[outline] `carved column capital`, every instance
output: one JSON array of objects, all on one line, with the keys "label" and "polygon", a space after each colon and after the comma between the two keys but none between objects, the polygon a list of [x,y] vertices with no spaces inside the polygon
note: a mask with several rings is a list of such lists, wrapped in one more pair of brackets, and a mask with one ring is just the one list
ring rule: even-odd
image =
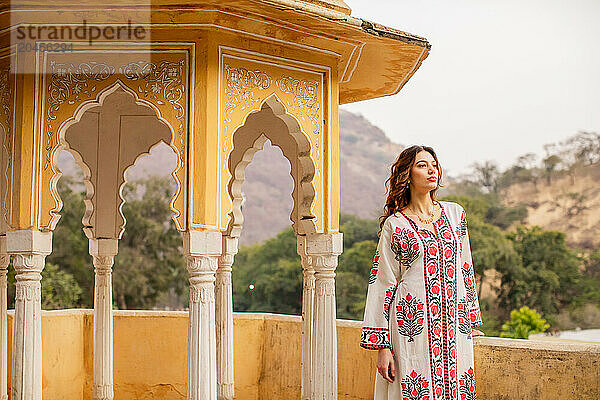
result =
[{"label": "carved column capital", "polygon": [[27,398],[42,399],[42,378],[41,305],[41,273],[44,267],[45,257],[52,252],[52,232],[44,232],[33,230],[9,231],[6,236],[6,249],[8,253],[13,255],[13,263],[16,273],[16,287],[13,350],[12,383],[13,398],[21,400]]},{"label": "carved column capital", "polygon": [[215,274],[222,251],[222,236],[221,232],[203,231],[188,231],[183,233],[183,244],[190,284],[188,346],[188,366],[187,399],[192,400],[198,400],[206,398],[216,399],[217,389],[216,342],[215,309]]},{"label": "carved column capital", "polygon": [[[302,264],[305,268],[305,295],[312,291],[313,299],[310,309],[310,319],[303,328],[303,332],[310,332],[311,336],[319,337],[319,340],[308,339],[302,343],[310,346],[310,351],[303,355],[303,362],[310,363],[306,369],[303,364],[302,391],[302,399],[311,399],[315,398],[330,400],[337,398],[337,347],[335,315],[335,273],[338,257],[342,252],[343,244],[342,233],[333,233],[331,234],[312,234],[304,236],[304,243],[298,246],[306,253]],[[306,275],[306,270],[314,272],[314,278],[311,279],[310,274]],[[314,285],[314,288],[306,289],[306,285]],[[306,308],[310,307],[307,302]],[[314,283],[309,281],[314,279]]]},{"label": "carved column capital", "polygon": [[89,253],[93,259],[93,263],[96,274],[109,274],[114,263],[114,258],[118,252],[118,239],[89,239]]},{"label": "carved column capital", "polygon": [[304,235],[304,244],[297,247],[303,247],[304,255],[306,258],[306,265],[315,270],[316,274],[333,274],[337,266],[337,262],[338,256],[343,252],[343,236],[341,233],[321,234],[317,234]]},{"label": "carved column capital", "polygon": [[238,237],[223,236],[222,241],[222,252],[220,256],[218,261],[219,267],[218,266],[219,271],[230,271],[234,261],[234,258],[238,251]]},{"label": "carved column capital", "polygon": [[190,284],[190,300],[203,298],[210,299],[211,296],[207,297],[200,293],[196,297],[194,286],[198,285],[207,284],[211,285],[211,291],[215,280],[215,275],[218,265],[218,259],[222,251],[222,236],[220,232],[202,231],[189,231],[183,233],[184,254],[186,261]]}]

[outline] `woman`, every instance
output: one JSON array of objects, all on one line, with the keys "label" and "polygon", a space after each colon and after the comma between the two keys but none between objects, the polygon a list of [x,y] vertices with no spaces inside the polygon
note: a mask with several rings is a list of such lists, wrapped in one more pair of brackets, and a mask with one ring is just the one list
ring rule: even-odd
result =
[{"label": "woman", "polygon": [[412,146],[402,152],[392,167],[389,181],[389,193],[380,224],[380,236],[370,276],[361,341],[360,345],[365,348],[378,350],[375,400],[400,400],[475,399],[472,337],[484,334],[471,328],[482,324],[477,295],[464,209],[457,203],[436,200],[435,193],[440,186],[441,170],[434,149],[426,146]]}]

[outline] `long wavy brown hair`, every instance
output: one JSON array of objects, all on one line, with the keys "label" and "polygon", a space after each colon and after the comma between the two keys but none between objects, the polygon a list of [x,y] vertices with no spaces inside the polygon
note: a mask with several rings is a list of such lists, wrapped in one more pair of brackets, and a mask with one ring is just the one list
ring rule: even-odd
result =
[{"label": "long wavy brown hair", "polygon": [[401,210],[409,204],[411,197],[409,181],[410,175],[410,171],[415,161],[416,155],[421,151],[427,151],[432,155],[436,162],[438,173],[438,185],[436,189],[430,191],[431,200],[436,202],[436,193],[438,188],[441,187],[442,170],[435,152],[432,147],[420,145],[414,145],[404,149],[391,167],[391,172],[390,176],[385,182],[387,197],[383,215],[379,217],[380,223],[380,229],[377,236],[380,236],[384,223],[387,217]]}]

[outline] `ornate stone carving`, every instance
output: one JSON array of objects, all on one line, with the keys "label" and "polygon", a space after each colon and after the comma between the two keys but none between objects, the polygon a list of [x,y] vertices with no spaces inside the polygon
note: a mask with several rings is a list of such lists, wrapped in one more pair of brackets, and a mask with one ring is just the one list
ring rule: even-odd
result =
[{"label": "ornate stone carving", "polygon": [[7,268],[10,262],[10,255],[6,254],[0,254],[0,271]]},{"label": "ornate stone carving", "polygon": [[114,76],[117,71],[125,78],[132,81],[141,81],[136,90],[139,96],[159,106],[169,103],[175,112],[175,116],[178,121],[178,129],[180,140],[180,151],[184,148],[184,135],[186,111],[185,86],[183,77],[184,59],[175,62],[168,61],[146,62],[132,62],[116,67],[103,62],[71,63],[58,63],[54,61],[50,62],[51,73],[48,88],[48,98],[45,133],[46,137],[44,170],[48,168],[51,162],[52,151],[56,144],[56,134],[53,124],[57,117],[57,112],[63,104],[73,105],[90,99],[97,94],[97,84]]},{"label": "ornate stone carving", "polygon": [[335,271],[337,264],[337,257],[342,251],[342,234],[336,234],[315,234],[306,236],[302,244],[305,248],[298,252],[307,254],[308,263],[314,270],[314,292],[313,307],[311,312],[312,326],[306,328],[312,329],[312,334],[320,340],[307,340],[311,348],[310,354],[303,357],[310,361],[310,367],[302,371],[310,376],[303,376],[303,386],[302,397],[308,399],[333,399],[332,394],[336,393],[337,383],[337,349],[335,305]]},{"label": "ornate stone carving", "polygon": [[41,287],[40,282],[32,281],[26,281],[22,282],[16,282],[16,288],[15,301],[41,301]]},{"label": "ornate stone carving", "polygon": [[114,256],[98,255],[92,255],[93,259],[94,270],[96,274],[106,274],[111,272],[112,267],[114,263]]},{"label": "ornate stone carving", "polygon": [[158,63],[144,62],[132,62],[120,67],[119,72],[132,81],[142,81],[137,90],[139,96],[150,100],[154,103],[160,105],[164,105],[166,100],[172,107],[175,112],[175,116],[179,123],[177,127],[180,141],[179,145],[182,150],[185,148],[185,115],[186,89],[183,79],[183,70],[185,63],[183,59],[177,62],[162,61]]},{"label": "ornate stone carving", "polygon": [[10,78],[10,66],[6,66],[0,70],[0,124],[4,129],[5,134],[7,137],[11,126],[11,113],[12,95],[12,91],[9,80]]},{"label": "ornate stone carving", "polygon": [[313,125],[313,132],[316,136],[320,134],[320,103],[317,94],[319,83],[311,81],[298,79],[291,76],[283,76],[275,82],[277,86],[284,94],[293,94],[293,99],[286,104],[290,106],[290,110],[295,112],[301,118],[309,118]]},{"label": "ornate stone carving", "polygon": [[[222,249],[222,236],[220,232],[206,231],[185,231],[183,235],[183,251],[186,258],[190,285],[189,323],[188,338],[188,375],[187,398],[197,400],[206,398],[207,393],[212,398],[216,398],[217,377],[215,309],[214,292],[215,272],[217,268],[217,261]],[[211,388],[210,394],[206,388]]]},{"label": "ornate stone carving", "polygon": [[208,287],[199,285],[190,286],[190,302],[197,303],[199,302],[204,303],[214,302],[215,298],[214,295],[214,291],[212,287]]},{"label": "ornate stone carving", "polygon": [[39,281],[41,278],[41,272],[44,266],[45,254],[35,253],[27,252],[29,253],[17,253],[13,254],[13,264],[16,271],[17,275],[27,273],[37,273],[39,276]]},{"label": "ornate stone carving", "polygon": [[216,273],[215,292],[216,302],[215,307],[216,329],[217,359],[217,398],[221,400],[234,400],[234,368],[233,345],[233,307],[231,278],[232,266],[234,261],[234,257],[238,250],[238,238],[229,236],[223,236],[222,241],[222,254],[218,259],[218,268]]},{"label": "ornate stone carving", "polygon": [[93,390],[93,396],[94,400],[111,400],[114,398],[113,385],[107,385],[109,384],[105,385],[94,385]]},{"label": "ornate stone carving", "polygon": [[204,272],[209,274],[214,273],[217,269],[217,258],[212,256],[186,256],[188,273],[195,274]]},{"label": "ornate stone carving", "polygon": [[46,157],[44,169],[48,168],[51,162],[51,156],[52,150],[55,144],[55,138],[56,132],[54,131],[53,122],[56,118],[56,113],[64,103],[73,104],[89,99],[96,93],[97,88],[96,83],[107,79],[115,73],[115,67],[107,64],[94,62],[76,64],[70,63],[58,63],[51,61],[50,65],[51,71],[50,82],[48,86],[48,102],[46,114],[46,127],[45,131],[46,139]]},{"label": "ornate stone carving", "polygon": [[223,117],[224,121],[223,125],[225,130],[227,130],[227,123],[231,121],[230,116],[234,109],[241,105],[241,110],[251,107],[261,99],[254,98],[254,89],[265,90],[271,86],[272,82],[272,78],[265,72],[258,70],[251,71],[244,68],[238,68],[225,64],[224,67],[226,75],[225,80],[225,105]]},{"label": "ornate stone carving", "polygon": [[93,260],[95,276],[94,299],[94,326],[93,347],[94,351],[93,366],[93,400],[110,400],[114,399],[113,388],[113,323],[111,274],[114,257],[118,252],[118,239],[89,239],[89,252]]}]

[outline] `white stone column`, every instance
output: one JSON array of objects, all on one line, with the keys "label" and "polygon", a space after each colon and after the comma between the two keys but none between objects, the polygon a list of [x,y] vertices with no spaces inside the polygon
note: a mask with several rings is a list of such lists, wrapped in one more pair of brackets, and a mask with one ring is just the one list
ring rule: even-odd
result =
[{"label": "white stone column", "polygon": [[29,230],[7,232],[7,252],[13,256],[13,264],[16,274],[16,287],[14,327],[12,357],[12,387],[11,400],[42,400],[42,351],[41,328],[41,273],[44,267],[46,256],[51,253],[52,245],[52,233]]},{"label": "white stone column", "polygon": [[114,399],[113,382],[113,320],[112,297],[112,269],[114,258],[118,251],[118,239],[89,239],[89,252],[93,259],[95,277],[94,298],[94,324],[93,347],[94,351],[93,366],[93,400],[110,400]]},{"label": "white stone column", "polygon": [[10,262],[10,257],[7,252],[6,245],[6,236],[0,236],[0,400],[7,400],[8,396],[7,387],[8,379],[7,375],[8,371],[7,364],[7,356],[8,352],[7,343],[7,269]]},{"label": "white stone column", "polygon": [[222,250],[222,236],[221,232],[203,231],[191,231],[183,233],[183,244],[189,276],[189,314],[187,400],[217,400],[216,369],[216,338],[215,315],[215,276],[218,260]]},{"label": "white stone column", "polygon": [[216,274],[216,285],[215,289],[216,303],[216,319],[217,369],[217,396],[218,400],[233,400],[234,396],[234,370],[233,337],[233,307],[231,274],[234,257],[238,250],[238,238],[234,237],[224,236],[222,240],[222,253],[218,260],[218,268]]},{"label": "white stone column", "polygon": [[302,318],[302,348],[301,371],[301,400],[311,400],[312,388],[311,382],[312,378],[312,348],[313,326],[313,314],[314,300],[315,278],[314,269],[311,263],[313,258],[307,256],[306,251],[306,236],[302,235],[297,235],[297,252],[300,256],[303,273]]},{"label": "white stone column", "polygon": [[313,314],[312,359],[311,400],[332,400],[337,399],[337,342],[336,319],[335,282],[335,273],[338,257],[342,252],[343,242],[341,232],[332,234],[314,234],[306,236],[306,253],[315,272],[315,287]]}]

